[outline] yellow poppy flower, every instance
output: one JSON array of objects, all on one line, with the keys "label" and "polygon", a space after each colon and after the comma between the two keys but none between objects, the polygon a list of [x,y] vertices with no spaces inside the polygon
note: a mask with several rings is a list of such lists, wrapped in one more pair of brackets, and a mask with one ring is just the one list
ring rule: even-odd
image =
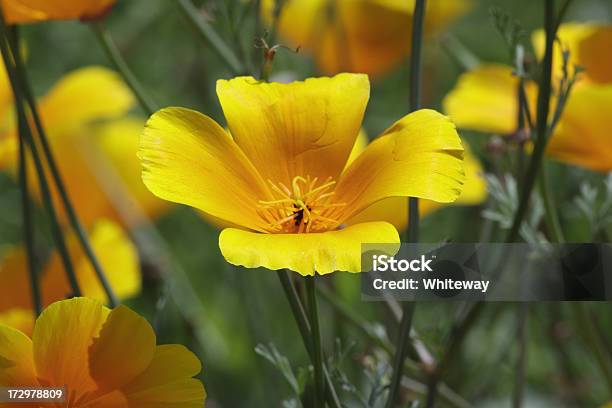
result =
[{"label": "yellow poppy flower", "polygon": [[[518,105],[518,79],[513,73],[512,67],[500,64],[485,64],[462,74],[459,78],[455,86],[446,96],[443,101],[443,110],[449,115],[459,128],[471,129],[487,133],[493,133],[503,135],[508,135],[517,131]],[[526,91],[531,107],[535,106],[535,102],[537,95],[537,86],[529,81],[526,85]]]},{"label": "yellow poppy flower", "polygon": [[219,239],[220,249],[227,261],[236,265],[274,269],[287,268],[304,275],[325,274],[338,270],[355,272],[360,270],[360,243],[399,243],[399,237],[395,227],[385,222],[365,223],[341,228],[346,221],[375,202],[391,196],[411,196],[452,203],[460,193],[464,177],[462,158],[463,148],[452,121],[433,110],[422,110],[409,114],[390,127],[345,169],[346,163],[359,131],[369,96],[369,80],[364,74],[341,74],[331,78],[314,78],[288,84],[258,82],[249,76],[217,81],[217,92],[230,133],[208,117],[192,110],[177,108],[162,109],[150,118],[142,135],[139,156],[143,165],[143,179],[147,187],[156,195],[167,200],[192,206],[220,219],[242,227],[223,229]]},{"label": "yellow poppy flower", "polygon": [[[560,26],[557,35],[559,42],[555,42],[554,69],[554,77],[558,79],[562,77],[563,56],[561,52],[565,49],[570,51],[569,69],[573,69],[574,64],[581,67],[585,70],[581,75],[581,82],[590,82],[600,84],[612,84],[612,55],[608,52],[612,37],[612,25],[608,25],[577,23],[568,23]],[[543,56],[545,48],[545,35],[544,30],[537,30],[532,36],[532,42],[536,53],[539,58]]]},{"label": "yellow poppy flower", "polygon": [[[138,143],[138,136],[145,121],[136,119],[116,119],[124,116],[134,104],[133,95],[114,71],[99,67],[88,67],[74,71],[63,78],[41,99],[39,108],[57,164],[70,197],[82,222],[87,226],[101,218],[113,219],[118,222],[122,221],[116,209],[118,203],[112,200],[119,196],[123,205],[133,208],[138,205],[150,217],[157,217],[168,208],[168,204],[152,195],[143,185],[138,163],[135,159]],[[0,136],[0,167],[16,170],[17,150],[17,138],[14,129]],[[118,174],[112,174],[125,184],[129,195],[121,194],[125,190],[117,190],[117,183],[110,177],[105,164]],[[30,189],[37,200],[41,199],[36,177],[30,177]],[[54,196],[57,208],[61,208],[58,194]],[[30,174],[36,174],[32,163]]]},{"label": "yellow poppy flower", "polygon": [[[383,220],[391,223],[400,231],[404,231],[408,224],[408,200],[404,197],[392,197],[376,202],[346,222],[350,225],[379,220]],[[451,205],[478,205],[484,202],[487,197],[487,189],[486,182],[483,176],[483,169],[481,164],[477,157],[472,154],[467,143],[463,142],[464,152],[465,180],[461,194]],[[428,200],[419,200],[419,212],[421,218],[442,207],[443,205],[434,201]],[[368,141],[366,134],[362,131],[359,136],[352,151],[349,159],[349,163],[361,153],[366,148]]]},{"label": "yellow poppy flower", "polygon": [[[106,220],[101,220],[94,225],[89,235],[91,245],[106,274],[111,286],[119,298],[127,298],[139,294],[141,287],[140,273],[137,251],[127,236],[119,226]],[[18,247],[5,252],[0,260],[0,318],[0,323],[18,326],[24,329],[29,322],[30,331],[34,322],[25,315],[32,315],[33,304],[27,268],[25,249]],[[54,251],[44,266],[39,280],[41,289],[42,305],[46,306],[55,301],[63,299],[70,295],[71,290],[59,254]],[[67,242],[69,252],[75,268],[75,273],[83,295],[107,302],[108,300],[98,279],[75,236],[69,235]]]},{"label": "yellow poppy flower", "polygon": [[73,19],[90,20],[104,16],[112,7],[117,0],[1,0],[5,18],[9,24],[15,24],[39,22],[51,20],[69,20]]},{"label": "yellow poppy flower", "polygon": [[[294,45],[300,46],[313,53],[320,70],[329,75],[345,71],[366,73],[372,76],[385,74],[410,54],[411,19],[415,2],[400,0],[286,0],[278,22],[279,33]],[[466,0],[438,0],[427,3],[425,22],[426,34],[435,34],[468,9],[471,2]],[[263,14],[267,21],[272,22],[275,0],[264,0],[262,4]]]},{"label": "yellow poppy flower", "polygon": [[32,338],[11,327],[0,325],[0,386],[11,387],[65,387],[67,399],[71,407],[117,407],[144,408],[167,407],[195,408],[203,406],[206,395],[202,382],[192,377],[201,371],[201,363],[195,355],[181,344],[157,345],[155,333],[149,323],[142,317],[124,305],[110,310],[97,300],[86,298],[74,298],[53,303],[37,318]]},{"label": "yellow poppy flower", "polygon": [[[612,118],[609,113],[609,108],[612,104],[612,84],[602,85],[587,80],[583,83],[579,80],[571,92],[561,118],[547,147],[547,154],[561,161],[599,171],[612,171],[612,138],[608,130],[612,125]],[[444,110],[459,127],[488,133],[511,134],[517,130],[518,105],[517,90],[517,78],[512,75],[512,68],[501,65],[484,65],[461,75],[456,86],[444,99]],[[526,89],[533,116],[535,114],[537,86],[529,82]]]}]

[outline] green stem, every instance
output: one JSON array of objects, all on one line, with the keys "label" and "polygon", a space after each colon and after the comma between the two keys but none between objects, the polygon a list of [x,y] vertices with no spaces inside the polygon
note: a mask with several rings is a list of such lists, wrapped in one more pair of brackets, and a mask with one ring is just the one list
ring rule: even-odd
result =
[{"label": "green stem", "polygon": [[200,14],[198,9],[193,4],[190,0],[178,0],[177,3],[183,14],[200,35],[202,39],[226,64],[233,74],[238,74],[243,73],[244,68],[233,52],[220,36],[216,32]]},{"label": "green stem", "polygon": [[555,29],[554,0],[545,0],[545,19],[546,41],[543,70],[539,86],[537,109],[537,116],[536,125],[537,137],[522,189],[518,208],[514,218],[512,226],[505,242],[514,242],[518,237],[521,225],[526,215],[531,194],[540,169],[546,146],[548,137],[548,115],[550,104],[551,84],[553,57],[553,49],[556,33]]},{"label": "green stem", "polygon": [[556,207],[553,205],[550,192],[548,185],[548,180],[545,167],[545,163],[542,163],[542,167],[538,179],[538,184],[540,195],[541,195],[545,211],[545,220],[548,231],[551,236],[553,242],[560,243],[564,241],[564,237],[558,216]]},{"label": "green stem", "polygon": [[[314,358],[311,337],[311,329],[305,311],[293,284],[292,285],[288,270],[278,270],[277,275],[289,303],[305,347],[314,366]],[[325,397],[328,404],[334,408],[342,408],[341,404],[332,382],[329,373],[325,367],[323,367],[323,372],[325,383]]]},{"label": "green stem", "polygon": [[42,304],[40,292],[34,245],[34,234],[32,220],[31,202],[29,198],[28,185],[27,160],[25,141],[25,128],[28,124],[20,120],[22,115],[18,115],[19,137],[19,178],[21,194],[23,226],[24,230],[26,252],[27,256],[27,264],[32,295],[33,310],[36,318],[42,311]]},{"label": "green stem", "polygon": [[574,320],[578,323],[582,335],[589,344],[591,350],[595,358],[596,362],[599,366],[610,392],[612,392],[612,358],[610,354],[609,347],[606,346],[605,340],[602,339],[593,320],[593,316],[587,311],[583,302],[571,302],[572,310],[574,314]]},{"label": "green stem", "polygon": [[[19,46],[14,43],[12,53],[15,64],[15,85],[20,85],[32,117],[44,155],[54,183],[57,190],[70,224],[75,232],[79,242],[105,292],[111,307],[116,307],[119,303],[89,242],[86,233],[79,220],[63,182],[49,143],[42,121],[38,112],[36,103],[23,61],[19,53]],[[56,235],[61,235],[57,239],[63,244],[58,247],[66,265],[71,265],[66,269],[75,296],[80,296],[81,292],[78,286],[72,265],[63,240],[62,232],[56,216],[52,225]],[[43,192],[43,196],[45,196],[44,190],[49,190],[41,161],[40,165],[42,173],[39,173],[39,178]],[[35,162],[38,154],[34,141],[32,138],[30,144]],[[48,205],[50,213],[55,211],[52,200]],[[51,199],[50,191],[47,191]],[[4,29],[4,21],[2,23]]]},{"label": "green stem", "polygon": [[445,375],[449,368],[451,363],[456,357],[462,344],[471,328],[477,320],[484,308],[484,302],[476,302],[470,309],[463,320],[457,325],[452,330],[449,344],[430,377],[425,407],[432,408],[435,406],[435,401],[437,394],[438,384]]},{"label": "green stem", "polygon": [[37,174],[45,208],[50,217],[51,227],[51,232],[67,274],[67,276],[72,292],[72,296],[80,296],[81,292],[76,277],[74,270],[64,239],[63,233],[59,224],[56,210],[52,200],[49,186],[46,179],[43,165],[28,123],[22,92],[19,71],[19,67],[13,64],[20,59],[18,54],[14,54],[10,49],[10,43],[1,5],[0,6],[0,49],[4,63],[14,95],[18,121],[21,124],[20,129],[25,137],[25,142],[29,146],[34,162]]},{"label": "green stem", "polygon": [[314,362],[315,398],[317,407],[323,406],[324,396],[323,371],[323,357],[322,353],[320,331],[318,315],[318,308],[316,296],[316,284],[315,277],[305,277],[305,284],[307,292],[309,308],[309,314],[311,330],[312,349],[314,357]]},{"label": "green stem", "polygon": [[513,397],[513,408],[520,408],[522,405],[524,391],[526,358],[527,352],[527,344],[526,325],[528,313],[528,303],[524,302],[519,305],[517,335],[519,343],[519,348],[516,367],[515,380],[515,385]]},{"label": "green stem", "polygon": [[94,22],[90,24],[102,48],[111,62],[135,95],[145,113],[150,116],[157,110],[156,105],[148,95],[123,58],[116,45],[109,34],[106,30],[101,22]]},{"label": "green stem", "polygon": [[[426,4],[426,0],[415,0],[415,6],[412,24],[410,75],[410,92],[409,99],[411,112],[420,109],[421,79],[422,66],[421,59],[423,39],[424,19]],[[415,305],[411,302],[404,302],[402,316],[397,340],[396,351],[393,362],[393,372],[386,407],[390,408],[394,406],[398,400],[405,360],[410,342],[410,332]],[[419,238],[419,198],[409,197],[409,223],[405,238],[407,242],[416,243]]]}]

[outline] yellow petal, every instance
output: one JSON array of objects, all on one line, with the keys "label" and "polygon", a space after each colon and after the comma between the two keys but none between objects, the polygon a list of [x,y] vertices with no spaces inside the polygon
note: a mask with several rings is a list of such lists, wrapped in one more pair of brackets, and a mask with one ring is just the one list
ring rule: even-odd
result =
[{"label": "yellow petal", "polygon": [[19,23],[27,23],[51,20],[76,19],[83,19],[94,18],[105,13],[117,0],[57,0],[53,1],[45,0],[2,0],[2,5],[5,17],[8,23],[12,24]]},{"label": "yellow petal", "polygon": [[[120,299],[131,297],[139,293],[141,284],[140,269],[137,251],[127,235],[119,226],[109,221],[102,220],[93,225],[89,236],[90,244],[100,263],[111,286]],[[88,297],[103,300],[106,304],[108,300],[101,284],[75,236],[70,235],[68,241],[68,246],[75,269],[76,276],[83,295]],[[54,252],[45,268],[41,280],[44,305],[65,298],[70,292],[70,288],[62,262],[58,253]]]},{"label": "yellow petal", "polygon": [[[4,64],[0,62],[0,131],[4,130],[5,122],[9,113],[9,109],[11,104],[12,104],[13,98],[12,90],[10,85],[9,80]],[[2,152],[0,149],[0,163],[2,162]],[[0,164],[0,170],[2,168]],[[0,137],[0,142],[2,139]]]},{"label": "yellow petal", "polygon": [[395,196],[424,198],[440,202],[452,202],[460,195],[465,177],[462,158],[463,148],[454,125],[448,118],[433,110],[420,110],[406,116],[397,122],[371,143],[365,150],[347,169],[342,175],[336,190],[336,201],[347,205],[340,208],[342,220],[348,219],[372,204],[382,199]]},{"label": "yellow petal", "polygon": [[609,131],[612,121],[610,114],[610,108],[612,104],[612,85],[584,84],[575,88],[570,95],[561,120],[547,147],[547,153],[559,160],[572,164],[588,168],[597,171],[612,171],[612,136]]},{"label": "yellow petal", "polygon": [[130,117],[106,123],[96,129],[98,148],[104,153],[105,157],[123,182],[131,197],[123,197],[127,205],[137,207],[147,216],[152,219],[156,219],[171,208],[170,203],[155,196],[147,189],[142,180],[140,163],[135,159],[139,144],[139,138],[145,123],[142,119]]},{"label": "yellow petal", "polygon": [[[570,53],[569,67],[571,73],[575,64],[582,67],[586,70],[581,76],[586,80],[601,84],[612,83],[612,55],[608,52],[609,45],[612,41],[612,25],[608,25],[577,23],[568,23],[560,26],[557,34],[562,46],[555,42],[554,71],[554,77],[559,79],[563,76],[562,68],[563,62],[562,50],[567,49]],[[543,30],[538,30],[532,34],[532,42],[538,58],[542,58],[545,47],[545,34]]]},{"label": "yellow petal", "polygon": [[32,295],[30,283],[25,249],[21,247],[16,247],[5,250],[0,256],[0,282],[3,282],[0,286],[0,312],[15,308],[27,309],[31,310],[33,308]]},{"label": "yellow petal", "polygon": [[143,167],[143,181],[149,190],[162,199],[192,206],[221,219],[255,230],[263,230],[265,226],[257,212],[258,201],[267,197],[267,187],[253,166],[228,133],[210,118],[195,111],[181,108],[167,108],[159,111],[150,118],[142,135],[138,155]]},{"label": "yellow petal", "polygon": [[14,387],[37,386],[36,374],[33,359],[33,349],[32,342],[28,336],[18,330],[11,327],[0,324],[0,386],[5,387]]},{"label": "yellow petal", "polygon": [[295,176],[318,178],[323,181],[329,177],[336,178],[344,167],[360,128],[369,95],[369,82],[367,76],[360,74],[341,74],[331,78],[313,78],[288,84],[260,82],[250,77],[240,77],[228,81],[224,80],[217,81],[217,93],[233,138],[265,179],[290,185]]},{"label": "yellow petal", "polygon": [[[346,224],[351,225],[365,222],[378,221],[385,221],[394,225],[399,231],[403,231],[407,227],[408,221],[408,199],[404,197],[391,197],[377,202],[367,208],[360,213],[350,219]],[[466,178],[461,195],[450,205],[477,205],[483,203],[487,196],[487,191],[486,182],[483,177],[483,170],[480,162],[475,155],[472,154],[467,143],[463,142],[465,147],[464,160]],[[419,212],[421,217],[425,216],[444,205],[430,200],[419,200]]]},{"label": "yellow petal", "polygon": [[127,307],[122,305],[111,311],[99,334],[99,337],[95,338],[89,350],[89,366],[91,375],[102,391],[107,391],[118,389],[127,384],[147,369],[153,359],[156,346],[156,337],[150,324],[142,317]]},{"label": "yellow petal", "polygon": [[40,100],[40,111],[47,130],[55,137],[64,136],[68,134],[65,130],[75,128],[94,121],[116,118],[128,112],[134,104],[134,98],[130,90],[117,73],[105,67],[91,66],[78,69],[62,77],[46,95]]},{"label": "yellow petal", "polygon": [[202,407],[206,394],[201,381],[190,378],[200,372],[201,364],[197,357],[184,346],[176,344],[158,346],[150,365],[144,372],[122,389],[127,397],[131,407],[189,407]]},{"label": "yellow petal", "polygon": [[36,321],[33,337],[34,359],[37,374],[41,383],[66,386],[72,397],[77,398],[88,392],[93,391],[96,387],[89,373],[88,362],[88,351],[94,337],[98,335],[110,311],[97,300],[85,298],[74,298],[53,303],[45,309]]},{"label": "yellow petal", "polygon": [[[460,76],[456,85],[446,97],[443,102],[444,111],[455,123],[460,128],[469,129],[487,133],[495,133],[504,135],[513,133],[517,130],[518,107],[518,80],[512,73],[512,68],[507,66],[495,64],[487,64],[465,73]],[[531,108],[535,110],[536,86],[532,83],[526,83],[526,90]]]},{"label": "yellow petal", "polygon": [[17,308],[13,308],[0,313],[0,325],[5,325],[16,329],[29,336],[31,336],[33,332],[34,324],[34,315],[33,310],[29,309]]},{"label": "yellow petal", "polygon": [[387,243],[394,244],[399,243],[399,235],[393,226],[384,222],[374,222],[350,226],[344,229],[319,233],[289,234],[264,234],[229,228],[222,231],[219,238],[219,243],[222,254],[229,263],[249,268],[264,267],[271,270],[276,270],[286,268],[305,276],[317,274],[325,274],[337,271],[359,272],[361,260],[361,243]]}]

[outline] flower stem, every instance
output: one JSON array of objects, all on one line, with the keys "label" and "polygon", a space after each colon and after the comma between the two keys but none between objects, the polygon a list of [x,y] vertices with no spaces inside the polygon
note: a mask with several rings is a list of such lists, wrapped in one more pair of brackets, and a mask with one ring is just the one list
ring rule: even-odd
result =
[{"label": "flower stem", "polygon": [[[298,327],[305,347],[314,366],[314,359],[313,348],[311,340],[311,328],[305,311],[293,284],[292,283],[287,270],[278,270],[277,275],[285,293]],[[325,398],[328,405],[334,408],[341,408],[342,406],[334,387],[327,369],[323,366],[323,373],[325,384]]]},{"label": "flower stem", "polygon": [[[79,220],[63,182],[44,129],[27,75],[23,61],[19,53],[18,44],[13,44],[11,54],[6,53],[6,57],[12,55],[15,66],[5,63],[13,75],[15,97],[22,98],[22,92],[31,114],[40,144],[54,183],[70,223],[76,234],[79,242],[105,292],[110,306],[115,308],[119,303],[89,242],[86,233]],[[73,296],[80,296],[81,294],[71,261],[65,245],[62,233],[52,200],[50,190],[45,177],[44,168],[38,154],[31,130],[28,139],[35,163],[44,199],[49,201],[46,205],[52,219],[52,228],[60,251],[73,292]],[[2,33],[6,33],[4,20],[0,17]],[[23,114],[25,119],[25,110]]]},{"label": "flower stem", "polygon": [[515,385],[512,404],[513,408],[520,408],[522,404],[524,392],[527,346],[527,339],[526,326],[528,314],[528,303],[523,302],[519,305],[518,316],[517,335],[519,343],[519,347],[516,365],[515,381]]},{"label": "flower stem", "polygon": [[545,163],[542,163],[540,173],[538,179],[538,188],[543,202],[545,213],[545,220],[548,231],[551,236],[553,242],[560,243],[564,241],[564,237],[558,216],[556,207],[553,205],[550,192],[548,185]]},{"label": "flower stem", "polygon": [[111,62],[135,95],[145,113],[150,116],[157,110],[156,105],[146,93],[144,89],[131,70],[121,55],[110,35],[106,30],[101,22],[92,22],[90,25],[104,51]]},{"label": "flower stem", "polygon": [[22,115],[18,115],[19,139],[19,178],[21,194],[23,226],[24,230],[26,252],[27,256],[27,264],[32,295],[33,310],[36,318],[42,311],[42,304],[39,285],[37,265],[35,254],[34,235],[32,220],[31,204],[28,189],[28,179],[25,134],[25,127],[28,125],[21,120]]},{"label": "flower stem", "polygon": [[77,281],[72,262],[70,258],[61,228],[59,224],[57,213],[52,199],[50,189],[46,179],[44,168],[28,122],[22,86],[23,84],[18,65],[15,65],[19,59],[19,55],[12,50],[8,36],[8,31],[4,20],[2,8],[0,4],[0,49],[9,80],[15,99],[16,111],[19,125],[19,130],[24,133],[19,136],[24,138],[31,151],[39,182],[45,208],[49,216],[51,224],[51,232],[64,266],[73,296],[80,296],[81,292]]},{"label": "flower stem", "polygon": [[594,355],[596,361],[600,368],[610,392],[612,392],[612,358],[610,355],[609,348],[597,329],[593,320],[593,316],[587,311],[584,302],[571,302],[572,311],[574,315],[574,320],[578,323],[582,335],[589,344],[590,348]]},{"label": "flower stem", "polygon": [[[410,92],[409,99],[411,112],[420,109],[421,79],[422,66],[421,59],[423,39],[424,17],[426,4],[426,0],[415,0],[415,6],[412,24],[410,75]],[[386,407],[390,408],[395,405],[398,398],[407,350],[410,340],[410,332],[415,305],[413,302],[404,302],[402,307],[403,311],[397,340],[396,351],[393,363],[393,372]],[[408,225],[405,240],[413,243],[418,242],[419,230],[419,198],[409,197]]]},{"label": "flower stem", "polygon": [[536,134],[537,138],[535,142],[532,156],[525,177],[518,208],[514,218],[512,226],[506,240],[508,242],[513,242],[517,239],[521,225],[528,209],[529,199],[539,172],[548,139],[548,116],[550,105],[551,85],[554,41],[556,36],[556,25],[554,11],[554,0],[545,0],[545,19],[546,45],[543,66],[543,71],[540,79],[537,106]]},{"label": "flower stem", "polygon": [[199,34],[205,43],[210,46],[215,53],[224,61],[233,74],[238,74],[243,73],[244,68],[233,52],[220,36],[216,32],[200,14],[198,10],[190,0],[178,0],[177,3],[182,12]]},{"label": "flower stem", "polygon": [[305,284],[307,292],[309,308],[309,314],[311,330],[312,349],[314,357],[314,362],[315,398],[317,407],[323,406],[324,396],[323,373],[323,361],[318,314],[318,308],[316,294],[316,285],[315,276],[305,278]]}]

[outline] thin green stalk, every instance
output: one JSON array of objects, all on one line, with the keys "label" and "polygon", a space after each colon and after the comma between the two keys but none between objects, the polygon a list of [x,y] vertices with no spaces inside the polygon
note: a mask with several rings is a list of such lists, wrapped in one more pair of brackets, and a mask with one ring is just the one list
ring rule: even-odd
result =
[{"label": "thin green stalk", "polygon": [[553,242],[560,243],[564,241],[564,236],[557,213],[557,208],[552,204],[551,194],[548,185],[548,179],[544,162],[542,165],[538,179],[538,184],[540,195],[541,195],[545,212],[545,222],[549,233]]},{"label": "thin green stalk", "polygon": [[27,123],[22,122],[19,115],[18,121],[19,125],[19,177],[22,206],[22,214],[27,260],[27,265],[32,296],[33,309],[36,319],[42,310],[42,304],[38,277],[37,264],[35,255],[34,234],[32,219],[32,211],[28,188],[28,182],[27,161],[25,141],[25,127]]},{"label": "thin green stalk", "polygon": [[[31,151],[37,174],[45,208],[49,216],[51,224],[51,232],[67,274],[67,277],[74,296],[80,296],[81,292],[77,281],[72,262],[70,258],[52,199],[49,186],[46,179],[43,165],[29,126],[21,126],[20,129],[24,132],[25,140]],[[0,49],[11,87],[13,91],[18,119],[18,123],[23,124],[28,124],[20,82],[18,72],[18,67],[13,64],[19,59],[18,55],[14,55],[9,48],[9,43],[8,34],[1,6],[0,7]]]},{"label": "thin green stalk", "polygon": [[[421,59],[423,39],[424,19],[426,4],[426,0],[415,0],[415,7],[412,24],[410,75],[410,92],[409,99],[411,112],[420,109],[421,79],[422,66]],[[393,362],[393,372],[386,407],[390,408],[396,405],[399,395],[405,360],[410,341],[410,332],[415,305],[413,302],[404,302],[402,306],[403,311],[397,340],[396,351]],[[419,231],[419,199],[411,196],[409,200],[408,226],[405,237],[406,242],[418,243]]]},{"label": "thin green stalk", "polygon": [[514,218],[512,226],[506,240],[508,242],[513,242],[517,239],[522,222],[527,212],[530,196],[540,169],[546,146],[548,137],[548,116],[550,105],[551,84],[553,57],[553,49],[556,32],[554,9],[554,0],[545,0],[545,20],[546,42],[543,70],[540,81],[539,86],[537,109],[536,132],[537,137],[522,189],[518,208]]},{"label": "thin green stalk", "polygon": [[[295,319],[305,347],[313,363],[314,358],[311,340],[311,328],[305,311],[293,284],[292,284],[287,270],[279,270],[276,272]],[[323,367],[323,372],[325,384],[325,398],[328,405],[334,408],[341,408],[342,406],[334,387],[326,367]]]},{"label": "thin green stalk", "polygon": [[184,15],[200,35],[202,39],[226,64],[233,74],[239,74],[244,72],[244,68],[233,52],[225,42],[200,14],[199,10],[194,6],[191,0],[178,0],[177,4]]},{"label": "thin green stalk", "polygon": [[305,284],[307,292],[309,308],[309,314],[311,330],[312,349],[314,357],[314,361],[315,399],[317,403],[316,407],[323,406],[324,396],[323,369],[323,357],[322,353],[320,332],[318,314],[318,308],[316,296],[316,284],[315,277],[305,277]]},{"label": "thin green stalk", "polygon": [[121,75],[136,97],[145,113],[150,116],[157,110],[155,104],[135,76],[123,58],[112,38],[101,22],[92,22],[90,25],[100,45],[115,68]]},{"label": "thin green stalk", "polygon": [[609,347],[601,337],[593,320],[593,316],[587,311],[584,302],[571,302],[572,311],[574,315],[574,319],[578,324],[580,328],[580,333],[588,343],[592,352],[596,362],[599,366],[610,392],[612,392],[612,358],[610,352]]},{"label": "thin green stalk", "polygon": [[[20,85],[32,117],[44,155],[54,183],[70,223],[76,234],[80,244],[84,251],[91,265],[107,296],[111,307],[116,307],[119,303],[88,240],[86,233],[80,222],[68,195],[52,152],[42,121],[38,112],[36,103],[23,61],[18,50],[18,44],[12,44],[12,53],[15,64],[15,73],[16,85]],[[67,269],[73,290],[77,289],[74,296],[81,296],[75,276],[71,276],[74,272],[67,251],[61,256],[66,259],[71,266]],[[35,164],[38,153],[35,142],[31,138],[31,146]],[[57,229],[56,234],[63,234],[56,218],[53,225],[58,224],[53,229]],[[44,172],[39,174],[39,180],[46,185],[46,178]],[[62,244],[58,249],[63,252],[66,245]],[[50,201],[51,209],[55,213],[52,201]],[[40,165],[43,172],[42,160]],[[61,236],[61,242],[63,242],[63,236]]]},{"label": "thin green stalk", "polygon": [[519,343],[519,348],[516,367],[515,380],[515,385],[513,397],[513,408],[521,408],[523,399],[525,379],[525,370],[527,350],[527,340],[526,327],[528,312],[528,303],[524,302],[519,305],[517,335]]}]

